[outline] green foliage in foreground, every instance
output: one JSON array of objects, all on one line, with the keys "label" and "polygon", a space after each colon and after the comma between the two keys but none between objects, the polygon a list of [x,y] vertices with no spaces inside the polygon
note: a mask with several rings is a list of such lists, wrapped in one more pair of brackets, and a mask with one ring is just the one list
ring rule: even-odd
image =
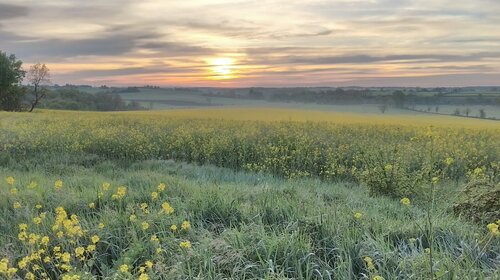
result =
[{"label": "green foliage in foreground", "polygon": [[[19,223],[27,223],[29,228],[35,228],[30,219],[39,212],[34,206],[40,202],[50,218],[56,207],[61,206],[77,216],[83,227],[100,236],[92,266],[82,266],[75,262],[72,273],[81,275],[83,279],[92,279],[91,274],[101,274],[104,279],[137,279],[139,266],[149,259],[155,263],[149,274],[150,279],[371,279],[378,275],[388,279],[429,279],[428,255],[425,250],[429,245],[425,232],[426,217],[425,202],[416,200],[406,207],[398,200],[382,197],[370,197],[366,189],[350,184],[320,182],[312,179],[283,180],[262,175],[237,172],[208,166],[200,167],[163,161],[142,161],[131,164],[92,157],[63,156],[53,157],[39,154],[35,159],[15,161],[0,167],[0,259],[7,256],[11,264],[16,263],[28,253],[17,239]],[[434,273],[441,279],[498,279],[500,239],[492,237],[484,225],[475,225],[452,215],[451,199],[458,191],[452,184],[437,185],[436,208],[432,211],[434,243],[433,247]],[[139,215],[140,203],[145,202],[154,210],[159,202],[153,201],[150,194],[161,181],[168,186],[165,195],[176,212],[167,218],[150,220],[152,225],[146,233],[128,220],[133,210],[138,214],[138,224],[147,217]],[[106,201],[92,209],[87,206],[96,200],[98,190],[103,182],[110,182],[113,188],[122,185],[127,187],[128,193],[120,202]],[[172,236],[169,230],[170,224],[191,221],[191,229],[181,236]],[[149,236],[155,233],[160,239],[162,253],[158,254],[153,250]],[[13,175],[18,192],[12,196],[4,178]],[[134,276],[118,272],[122,264],[128,264]],[[181,249],[178,242],[187,239],[193,244],[191,249]],[[53,189],[56,179],[65,183],[58,192]],[[22,208],[13,209],[12,204],[18,200]],[[34,180],[39,186],[32,189],[27,188]],[[102,229],[95,228],[98,222],[107,225]],[[356,213],[362,214],[358,220],[354,217]],[[19,271],[22,277],[26,271]]]}]

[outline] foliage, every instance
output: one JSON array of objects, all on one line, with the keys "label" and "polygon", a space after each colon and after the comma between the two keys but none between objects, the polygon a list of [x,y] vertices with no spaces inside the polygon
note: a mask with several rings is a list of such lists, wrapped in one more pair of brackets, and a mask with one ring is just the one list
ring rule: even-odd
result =
[{"label": "foliage", "polygon": [[[0,259],[7,269],[17,269],[13,277],[43,279],[44,273],[54,279],[136,279],[145,273],[149,279],[378,279],[420,279],[429,273],[426,231],[422,227],[426,220],[425,204],[418,200],[390,199],[383,197],[371,197],[365,189],[354,185],[339,183],[332,184],[311,179],[283,180],[260,174],[253,174],[206,166],[200,167],[167,161],[143,161],[132,163],[66,154],[49,155],[40,153],[36,157],[1,163],[0,168],[0,210],[2,214],[0,232]],[[498,275],[499,238],[492,238],[495,224],[477,226],[452,215],[450,199],[445,199],[435,206],[438,213],[433,228],[435,239],[433,248],[436,276],[443,279],[495,279]],[[438,191],[449,198],[457,190],[451,185],[442,185]],[[175,212],[166,215],[161,204],[168,201]],[[120,197],[113,199],[113,195],[120,194],[119,186],[127,186]],[[62,222],[58,229],[52,230],[57,221]],[[159,188],[159,182],[165,182],[165,189]],[[191,222],[187,228],[185,220]]]},{"label": "foliage", "polygon": [[500,183],[494,183],[486,179],[475,179],[466,185],[462,191],[458,200],[453,209],[456,214],[465,216],[476,222],[490,222],[500,217]]},{"label": "foliage", "polygon": [[25,72],[22,68],[22,61],[18,60],[14,55],[8,55],[0,50],[0,110],[13,111],[20,111],[22,108],[22,103],[24,96],[24,92],[20,85],[25,75]]}]

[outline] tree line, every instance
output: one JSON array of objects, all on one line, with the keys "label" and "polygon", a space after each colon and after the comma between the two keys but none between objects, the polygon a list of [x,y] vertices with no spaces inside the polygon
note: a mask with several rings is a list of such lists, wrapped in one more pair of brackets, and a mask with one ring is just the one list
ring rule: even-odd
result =
[{"label": "tree line", "polygon": [[28,70],[24,70],[22,66],[23,62],[17,58],[14,54],[7,55],[7,53],[0,51],[0,110],[9,111],[26,111],[31,112],[36,108],[64,109],[73,110],[111,111],[128,110],[139,110],[146,109],[139,103],[134,101],[126,103],[117,92],[104,92],[93,94],[80,91],[76,89],[59,88],[51,89],[50,70],[45,64],[39,63],[30,66]]}]

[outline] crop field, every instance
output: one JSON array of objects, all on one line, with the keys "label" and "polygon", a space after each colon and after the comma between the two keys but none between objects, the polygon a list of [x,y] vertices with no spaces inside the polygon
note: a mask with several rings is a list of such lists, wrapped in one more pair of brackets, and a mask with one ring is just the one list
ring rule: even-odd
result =
[{"label": "crop field", "polygon": [[498,279],[500,275],[500,199],[500,123],[495,121],[430,115],[392,115],[267,108],[209,108],[162,111],[101,113],[40,110],[35,113],[0,113],[0,278],[11,279],[407,279]]}]

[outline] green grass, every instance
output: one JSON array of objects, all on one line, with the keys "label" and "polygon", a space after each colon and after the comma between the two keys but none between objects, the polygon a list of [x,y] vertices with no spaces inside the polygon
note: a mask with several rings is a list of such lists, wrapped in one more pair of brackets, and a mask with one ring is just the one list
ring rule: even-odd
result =
[{"label": "green grass", "polygon": [[[114,273],[120,265],[126,263],[135,268],[147,259],[151,259],[156,263],[150,275],[151,279],[369,279],[379,274],[386,279],[429,279],[428,255],[423,250],[429,246],[425,236],[426,202],[415,200],[408,209],[397,200],[384,197],[370,197],[365,187],[347,183],[330,183],[312,179],[285,180],[262,174],[239,172],[211,166],[197,166],[169,161],[112,161],[89,155],[51,155],[39,154],[29,158],[20,158],[2,161],[0,168],[0,225],[0,259],[6,255],[12,262],[27,254],[17,240],[17,224],[27,222],[31,230],[30,220],[37,212],[33,205],[40,203],[49,214],[58,206],[63,206],[69,212],[78,216],[82,226],[101,238],[96,254],[93,270],[84,266],[74,265],[74,273],[80,273],[83,279],[93,279],[85,271],[98,272],[105,279],[129,279],[127,275]],[[438,203],[434,212],[434,270],[440,279],[497,279],[500,247],[498,239],[485,243],[480,241],[488,238],[486,227],[455,217],[451,210],[453,197],[459,189],[455,184],[445,184],[438,187]],[[169,185],[164,196],[176,210],[172,216],[138,215],[139,221],[147,220],[153,225],[146,234],[127,218],[134,211],[138,212],[139,203],[148,202],[150,209],[157,209],[160,203],[151,200],[150,194],[161,181]],[[106,181],[114,186],[123,185],[128,186],[128,194],[121,203],[96,199],[99,186]],[[193,227],[189,232],[173,236],[168,229],[172,223],[178,224],[188,219]],[[13,176],[19,189],[17,196],[10,195],[4,180],[5,176]],[[154,233],[160,237],[163,254],[155,254],[148,236]],[[194,246],[189,250],[181,250],[177,243],[182,240],[190,240]],[[368,271],[364,259],[367,255],[373,259],[376,270]],[[53,191],[54,181],[61,179],[65,184],[61,191]],[[24,188],[32,181],[37,181],[39,188],[31,191]],[[21,209],[13,210],[12,203],[20,198],[23,205]],[[96,209],[88,209],[89,202],[99,202]],[[100,221],[107,225],[103,230],[95,227]],[[357,212],[364,214],[358,221],[352,216]]]}]

